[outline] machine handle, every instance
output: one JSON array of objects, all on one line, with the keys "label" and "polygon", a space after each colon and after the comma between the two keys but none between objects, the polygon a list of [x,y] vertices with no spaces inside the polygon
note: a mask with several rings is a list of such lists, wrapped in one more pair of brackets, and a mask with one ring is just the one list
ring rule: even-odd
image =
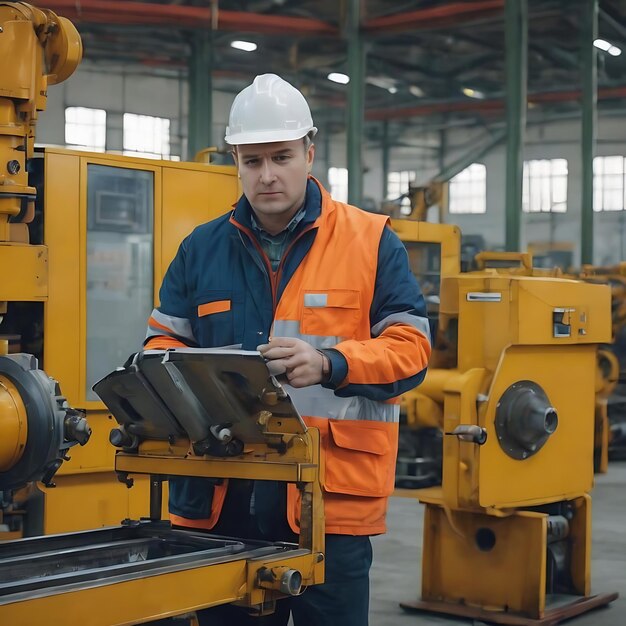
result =
[{"label": "machine handle", "polygon": [[459,425],[451,432],[447,432],[444,434],[456,436],[461,440],[479,445],[483,445],[487,440],[487,430],[477,425]]}]

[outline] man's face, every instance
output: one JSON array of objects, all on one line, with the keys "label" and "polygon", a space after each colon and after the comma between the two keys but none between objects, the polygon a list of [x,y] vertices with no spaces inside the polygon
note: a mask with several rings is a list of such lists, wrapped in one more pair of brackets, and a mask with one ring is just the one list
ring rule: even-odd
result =
[{"label": "man's face", "polygon": [[305,195],[307,179],[314,159],[314,146],[312,145],[305,151],[303,139],[298,140],[236,146],[235,158],[244,194],[261,220],[265,219],[273,222],[286,220],[285,226],[303,203]]}]

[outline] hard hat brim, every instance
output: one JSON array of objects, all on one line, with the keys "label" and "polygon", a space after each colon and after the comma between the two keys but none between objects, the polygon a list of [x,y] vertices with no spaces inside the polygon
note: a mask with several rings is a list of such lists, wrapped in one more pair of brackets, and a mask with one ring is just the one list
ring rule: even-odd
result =
[{"label": "hard hat brim", "polygon": [[318,129],[313,126],[309,128],[303,128],[292,130],[278,130],[264,131],[248,132],[226,135],[225,140],[227,144],[235,146],[240,145],[271,143],[297,140],[301,139],[310,133],[316,134]]}]

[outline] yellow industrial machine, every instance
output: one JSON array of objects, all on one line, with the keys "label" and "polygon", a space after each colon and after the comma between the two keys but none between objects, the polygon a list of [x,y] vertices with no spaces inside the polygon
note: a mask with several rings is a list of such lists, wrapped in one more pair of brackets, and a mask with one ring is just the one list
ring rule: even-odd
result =
[{"label": "yellow industrial machine", "polygon": [[[441,469],[443,417],[440,410],[433,405],[428,386],[421,386],[404,394],[402,399],[401,432],[396,485],[400,488],[419,488],[441,483]],[[617,451],[622,434],[625,411],[619,394],[615,393],[619,377],[619,362],[609,345],[597,348],[594,448],[594,471],[604,474],[608,468],[609,440],[613,441],[613,449]],[[442,237],[454,227],[446,225],[431,224],[428,231],[403,224],[403,220],[393,220],[394,227],[410,252],[412,269],[420,282],[426,285],[426,292],[433,291],[432,282],[439,278],[435,272],[429,279],[427,265],[437,265],[437,250],[433,248],[433,240]],[[486,271],[509,275],[580,278],[572,275],[564,275],[559,267],[535,267],[532,253],[484,251],[476,255],[472,264],[474,268],[473,273]],[[432,327],[436,329],[439,305],[426,295]],[[438,350],[432,356],[431,370],[441,368],[442,351]],[[450,259],[463,256],[457,244],[452,242],[448,247]],[[603,283],[604,279],[592,275],[581,278],[590,282]],[[613,302],[621,292],[620,286],[611,288]],[[613,411],[613,419],[609,421],[608,410],[609,405]],[[613,304],[613,317],[620,307]],[[443,337],[435,337],[436,341],[447,341]],[[448,269],[454,266],[449,262]],[[614,337],[616,325],[614,321]]]},{"label": "yellow industrial machine", "polygon": [[[80,37],[71,23],[49,11],[41,10],[24,3],[0,2],[0,161],[3,165],[0,181],[0,321],[14,312],[8,310],[8,302],[21,301],[43,302],[47,297],[48,250],[42,246],[30,245],[28,227],[35,215],[35,189],[28,181],[27,165],[33,154],[35,128],[38,112],[46,108],[47,86],[63,81],[72,74],[81,59],[82,49]],[[38,360],[32,354],[21,353],[9,355],[9,339],[0,337],[0,491],[0,537],[9,538],[21,534],[7,523],[6,512],[15,513],[10,491],[30,481],[39,480],[52,486],[52,478],[67,456],[68,449],[77,443],[84,444],[89,439],[90,431],[82,412],[73,410],[61,392],[58,382],[39,369]]]},{"label": "yellow industrial machine", "polygon": [[75,449],[56,477],[56,489],[34,487],[12,494],[5,485],[0,502],[0,537],[54,533],[117,524],[122,518],[135,517],[147,506],[149,479],[140,477],[131,493],[117,481],[113,468],[113,451],[107,441],[112,419],[108,410],[90,389],[97,379],[124,361],[144,335],[147,318],[158,299],[158,286],[181,240],[197,225],[224,212],[239,195],[235,168],[196,163],[179,163],[51,148],[34,151],[36,114],[45,108],[47,87],[70,76],[81,60],[81,39],[71,23],[51,12],[22,3],[0,2],[0,155],[7,171],[0,175],[0,324],[0,340],[8,341],[10,352],[29,352],[59,382],[69,405],[86,410],[93,433],[88,449]]},{"label": "yellow industrial machine", "polygon": [[[443,434],[442,486],[414,491],[426,506],[424,527],[421,602],[402,605],[406,608],[434,611],[505,624],[553,623],[611,601],[615,594],[590,597],[591,500],[588,494],[593,482],[593,426],[597,345],[606,342],[610,334],[610,294],[608,288],[565,279],[556,272],[534,270],[529,255],[487,254],[478,259],[483,270],[448,276],[442,271],[438,320],[431,363],[426,379],[407,401],[417,421],[441,427]],[[416,238],[423,224],[393,225],[405,241],[410,228]]]},{"label": "yellow industrial machine", "polygon": [[[441,280],[445,277],[455,275],[461,271],[460,262],[461,232],[457,226],[432,223],[410,219],[391,219],[392,226],[406,247],[411,268],[418,280],[426,301],[431,333],[435,339],[438,324]],[[441,480],[442,444],[442,425],[439,412],[429,410],[430,401],[420,392],[421,386],[402,395],[399,447],[396,468],[396,483],[398,487],[416,488],[439,484]],[[437,363],[438,353],[432,353],[429,374],[433,367],[444,367],[445,363]]]},{"label": "yellow industrial machine", "polygon": [[[0,545],[0,623],[15,626],[42,624],[49,626],[102,626],[129,625],[182,614],[233,601],[260,615],[273,611],[277,599],[301,593],[305,586],[324,582],[324,524],[319,431],[307,428],[280,384],[271,376],[263,358],[256,352],[191,349],[139,352],[127,366],[114,371],[94,386],[119,423],[110,438],[119,449],[115,457],[115,470],[129,487],[137,475],[151,480],[149,517],[126,521],[120,526],[90,531],[18,540]],[[174,529],[161,520],[162,483],[170,476],[190,476],[226,480],[230,478],[281,481],[294,484],[300,495],[299,543],[265,542],[237,537],[224,538],[197,531]]]},{"label": "yellow industrial machine", "polygon": [[609,285],[611,290],[612,334],[611,343],[603,346],[598,355],[598,397],[596,421],[597,463],[601,470],[606,471],[609,457],[624,458],[626,451],[626,261],[614,266],[607,267],[584,265],[580,273],[580,279],[592,283]]}]

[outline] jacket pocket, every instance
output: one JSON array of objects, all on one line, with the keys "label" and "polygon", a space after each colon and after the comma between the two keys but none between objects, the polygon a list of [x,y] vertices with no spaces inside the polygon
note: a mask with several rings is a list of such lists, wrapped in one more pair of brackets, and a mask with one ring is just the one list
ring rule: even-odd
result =
[{"label": "jacket pocket", "polygon": [[197,317],[196,326],[196,340],[201,347],[215,347],[235,344],[241,341],[243,326],[243,301],[237,294],[227,290],[207,291],[197,294],[194,302]]},{"label": "jacket pocket", "polygon": [[341,420],[329,420],[329,430],[326,448],[324,487],[328,492],[375,497],[385,497],[393,491],[394,479],[394,468],[396,453],[397,425],[371,421]]},{"label": "jacket pocket", "polygon": [[335,336],[344,339],[349,339],[354,337],[358,327],[361,315],[360,292],[356,290],[336,289],[320,291],[302,291],[301,333],[305,335]]}]

